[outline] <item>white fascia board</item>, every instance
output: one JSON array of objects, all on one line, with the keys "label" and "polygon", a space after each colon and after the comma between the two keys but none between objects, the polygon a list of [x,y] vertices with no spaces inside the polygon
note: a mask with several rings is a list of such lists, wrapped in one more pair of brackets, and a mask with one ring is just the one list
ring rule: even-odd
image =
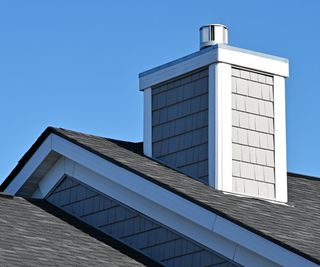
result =
[{"label": "white fascia board", "polygon": [[[244,248],[253,247],[255,248],[251,251],[257,254],[265,257],[282,266],[319,266],[312,262],[311,262],[304,258],[269,241],[261,237],[257,239],[257,235],[245,229],[240,226],[229,221],[219,216],[216,221],[214,230],[221,235],[228,239],[238,243]],[[245,255],[241,254],[236,255],[234,259],[235,259]],[[250,264],[248,261],[245,265]],[[257,266],[265,266],[263,265],[254,265]]]},{"label": "white fascia board", "polygon": [[135,209],[161,223],[219,253],[246,266],[256,266],[255,261],[264,262],[263,266],[273,266],[277,264],[285,266],[318,266],[290,251],[243,228],[238,225],[171,192],[131,172],[112,163],[57,135],[51,134],[52,149],[65,157],[57,162],[53,168],[58,168],[47,173],[47,178],[39,183],[41,192],[44,197],[62,177],[62,172],[73,177],[103,193]]},{"label": "white fascia board", "polygon": [[144,97],[144,110],[143,139],[143,149],[144,155],[149,156],[147,157],[152,157],[152,95],[151,88],[148,88],[143,91]]},{"label": "white fascia board", "polygon": [[275,155],[275,196],[277,201],[284,202],[286,203],[288,201],[287,176],[287,169],[286,146],[286,125],[285,102],[285,78],[278,76],[274,76],[274,133]]},{"label": "white fascia board", "polygon": [[139,79],[139,86],[140,90],[144,90],[155,85],[203,67],[219,62],[225,63],[272,74],[284,77],[289,77],[289,64],[287,59],[282,58],[252,51],[238,48],[227,45],[220,44],[205,49],[169,63],[150,70],[140,74]]},{"label": "white fascia board", "polygon": [[[214,187],[218,190],[221,190],[227,192],[232,192],[232,142],[231,144],[232,136],[232,113],[231,102],[232,98],[231,91],[231,65],[223,63],[217,63],[209,68],[214,68],[215,72],[215,117],[215,183]],[[213,179],[209,177],[209,182]]]},{"label": "white fascia board", "polygon": [[51,150],[51,139],[52,135],[49,135],[44,141],[40,147],[36,151],[21,170],[10,183],[4,191],[6,193],[13,195],[15,195],[18,191],[23,185],[26,181],[33,173],[43,160],[47,157]]}]

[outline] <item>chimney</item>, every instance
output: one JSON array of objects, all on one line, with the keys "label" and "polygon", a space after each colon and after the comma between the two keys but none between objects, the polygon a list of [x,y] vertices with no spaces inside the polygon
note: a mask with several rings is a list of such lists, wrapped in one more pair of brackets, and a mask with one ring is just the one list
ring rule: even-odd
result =
[{"label": "chimney", "polygon": [[200,51],[139,74],[140,89],[144,94],[144,154],[166,164],[216,189],[227,192],[283,202],[287,202],[286,134],[285,129],[285,79],[289,74],[289,65],[286,59],[239,48],[228,45],[228,33],[225,25],[211,24],[200,28]]}]

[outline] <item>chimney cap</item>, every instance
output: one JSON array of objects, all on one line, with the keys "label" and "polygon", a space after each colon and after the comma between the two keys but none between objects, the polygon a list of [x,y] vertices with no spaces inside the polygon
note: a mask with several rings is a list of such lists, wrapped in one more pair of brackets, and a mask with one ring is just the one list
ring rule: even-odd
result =
[{"label": "chimney cap", "polygon": [[202,49],[206,47],[221,43],[227,44],[228,42],[228,30],[226,26],[222,24],[209,24],[207,25],[201,26],[199,30],[200,32],[200,49]]},{"label": "chimney cap", "polygon": [[227,28],[225,25],[221,24],[209,24],[201,26],[199,30],[200,30],[205,27],[214,26],[221,26],[225,28],[226,30]]}]

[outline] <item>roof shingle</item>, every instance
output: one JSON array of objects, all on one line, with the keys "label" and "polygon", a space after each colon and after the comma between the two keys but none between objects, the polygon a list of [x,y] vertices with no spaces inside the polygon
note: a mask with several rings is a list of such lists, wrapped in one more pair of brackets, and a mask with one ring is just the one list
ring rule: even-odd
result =
[{"label": "roof shingle", "polygon": [[[105,238],[99,233],[99,239],[94,237],[94,232],[88,228],[84,232],[80,223],[75,221],[71,222],[69,217],[61,211],[59,211],[44,200],[29,200],[19,197],[7,197],[0,193],[0,209],[1,213],[0,222],[1,235],[0,242],[0,265],[5,266],[95,266],[146,266],[132,258],[132,254],[127,255],[119,250],[120,248],[117,243],[111,241],[111,245],[116,248],[110,247],[110,241]],[[49,209],[57,214],[53,215],[48,212]],[[77,227],[72,225],[74,222]],[[122,250],[126,251],[124,247]]]}]

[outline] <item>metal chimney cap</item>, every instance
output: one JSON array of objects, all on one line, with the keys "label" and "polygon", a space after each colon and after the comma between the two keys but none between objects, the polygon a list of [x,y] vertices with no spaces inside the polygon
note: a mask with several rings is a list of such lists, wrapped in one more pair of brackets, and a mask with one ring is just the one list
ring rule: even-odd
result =
[{"label": "metal chimney cap", "polygon": [[204,26],[200,27],[200,49],[202,49],[206,47],[221,43],[226,44],[228,43],[228,30],[226,26],[221,24],[209,24]]},{"label": "metal chimney cap", "polygon": [[227,28],[225,25],[221,24],[208,24],[206,25],[201,26],[199,30],[200,30],[205,27],[214,26],[212,27],[219,26],[224,27],[226,30]]}]

